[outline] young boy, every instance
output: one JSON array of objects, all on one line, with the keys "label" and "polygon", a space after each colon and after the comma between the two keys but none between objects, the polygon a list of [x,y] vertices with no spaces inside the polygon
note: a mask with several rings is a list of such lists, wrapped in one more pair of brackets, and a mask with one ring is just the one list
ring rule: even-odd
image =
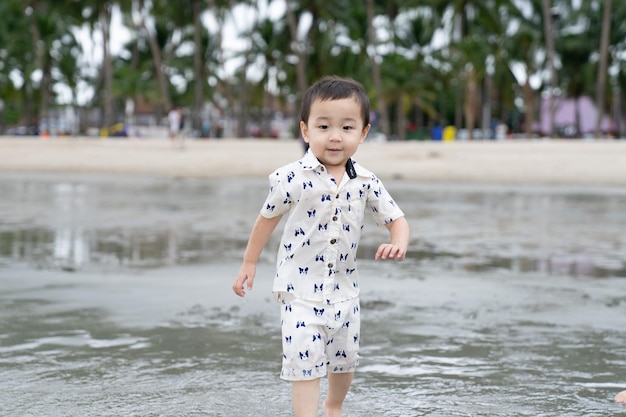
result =
[{"label": "young boy", "polygon": [[353,80],[327,76],[310,87],[303,98],[300,127],[303,139],[309,144],[309,149],[301,160],[283,166],[270,175],[270,191],[251,232],[241,268],[233,285],[234,292],[243,298],[246,289],[252,289],[257,262],[274,229],[284,214],[288,215],[278,252],[276,273],[273,285],[274,298],[282,305],[281,313],[283,356],[281,378],[292,382],[292,401],[296,417],[317,417],[320,397],[320,378],[328,375],[328,394],[322,406],[327,417],[341,416],[341,407],[352,381],[354,371],[357,366],[360,334],[359,301],[359,279],[356,267],[356,254],[366,209],[371,211],[378,225],[383,223],[390,232],[390,242],[380,244],[374,259],[404,260],[409,240],[409,227],[403,213],[374,174],[350,159],[365,139],[370,128],[369,120],[370,110],[369,101],[362,86]]}]

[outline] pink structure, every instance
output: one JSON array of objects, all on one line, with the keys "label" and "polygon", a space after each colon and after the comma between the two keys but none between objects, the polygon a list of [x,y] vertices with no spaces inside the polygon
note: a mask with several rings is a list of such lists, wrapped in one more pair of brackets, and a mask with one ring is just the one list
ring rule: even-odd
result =
[{"label": "pink structure", "polygon": [[[579,137],[594,134],[598,112],[592,99],[587,96],[582,96],[578,100],[570,98],[555,98],[556,109],[555,114],[555,121],[556,131],[562,135]],[[551,100],[545,97],[541,102],[540,120],[535,126],[535,131],[542,135],[550,135],[550,110]],[[611,133],[615,134],[619,127],[614,122],[608,115],[604,115],[601,122],[600,128],[603,133]],[[573,135],[567,135],[569,131]],[[580,131],[576,132],[577,127]]]}]

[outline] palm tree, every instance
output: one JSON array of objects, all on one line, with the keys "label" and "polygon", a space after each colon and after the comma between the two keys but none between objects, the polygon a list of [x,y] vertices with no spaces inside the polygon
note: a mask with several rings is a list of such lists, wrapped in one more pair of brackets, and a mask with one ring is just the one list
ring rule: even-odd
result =
[{"label": "palm tree", "polygon": [[[457,109],[455,119],[455,126],[461,127],[461,114],[465,114],[465,125],[469,132],[469,138],[473,139],[473,125],[477,122],[481,106],[486,114],[483,118],[483,129],[488,121],[486,116],[490,111],[489,102],[491,94],[488,90],[481,99],[481,91],[490,85],[487,80],[487,60],[490,56],[497,57],[501,54],[501,40],[505,35],[508,22],[508,16],[505,12],[511,7],[511,0],[456,0],[452,2],[441,0],[435,2],[435,9],[441,16],[452,15],[452,21],[448,35],[451,40],[448,62],[460,76],[456,79],[457,85]],[[504,67],[503,71],[510,71]]]},{"label": "palm tree", "polygon": [[374,0],[367,0],[367,16],[369,40],[368,47],[370,57],[370,61],[372,69],[372,82],[373,82],[376,95],[377,110],[380,116],[381,126],[382,132],[386,138],[390,136],[389,120],[387,110],[387,106],[384,97],[379,58],[377,52],[377,48],[378,44],[376,34],[376,29],[374,25],[375,8],[375,4]]},{"label": "palm tree", "polygon": [[193,65],[195,78],[194,83],[194,95],[191,118],[191,123],[194,130],[199,132],[202,122],[202,111],[204,103],[204,88],[206,71],[202,61],[204,48],[202,40],[204,29],[201,19],[204,8],[204,2],[201,0],[192,0],[193,20],[193,30],[194,50]]},{"label": "palm tree", "polygon": [[165,34],[172,28],[167,28],[168,24],[162,24],[163,18],[166,18],[168,9],[167,4],[162,1],[154,0],[148,3],[144,0],[133,0],[133,17],[131,20],[134,24],[136,33],[140,35],[147,40],[152,55],[155,77],[158,83],[161,97],[160,103],[166,113],[172,106],[171,98],[169,88],[169,80],[165,72],[165,67],[163,47],[164,40],[169,36]]},{"label": "palm tree", "polygon": [[[330,73],[352,73],[352,77],[359,78],[354,75],[353,68],[343,68],[338,64],[341,60],[336,59],[339,50],[343,50],[344,46],[337,42],[338,36],[346,37],[347,27],[353,28],[355,22],[365,22],[365,10],[360,4],[347,0],[335,2],[332,7],[328,7],[328,3],[323,0],[286,0],[286,18],[290,36],[290,45],[293,60],[286,57],[290,62],[295,61],[295,77],[297,88],[297,107],[310,82]],[[298,29],[306,28],[306,32],[299,34]],[[307,21],[311,22],[308,28],[303,25]],[[366,32],[360,31],[361,36]]]},{"label": "palm tree", "polygon": [[[512,66],[522,67],[528,75],[539,75],[549,69],[550,94],[564,91],[574,97],[594,92],[599,110],[617,106],[617,98],[626,87],[625,71],[610,71],[615,75],[607,79],[607,68],[622,68],[621,60],[610,61],[626,51],[626,32],[619,23],[626,14],[626,7],[620,2],[592,0],[527,0],[522,9],[518,0],[369,0],[359,3],[352,0],[338,0],[331,9],[324,0],[287,0],[284,17],[274,22],[264,18],[250,0],[185,0],[173,8],[168,0],[7,0],[0,2],[0,11],[5,19],[0,31],[0,56],[4,57],[0,73],[0,92],[7,103],[5,116],[30,124],[48,119],[49,108],[55,105],[55,83],[62,83],[72,90],[70,101],[74,103],[81,79],[89,82],[96,92],[93,99],[104,114],[102,126],[107,127],[115,121],[114,111],[120,102],[144,95],[156,104],[160,113],[178,99],[191,106],[193,126],[198,129],[206,97],[222,109],[238,109],[240,133],[244,133],[247,116],[267,104],[268,92],[299,97],[311,81],[329,73],[355,77],[365,84],[381,117],[383,130],[402,138],[406,119],[455,120],[457,126],[471,129],[481,121],[484,129],[491,115],[505,119],[515,112],[514,93],[524,98],[524,131],[530,135],[537,93],[526,79],[520,87],[511,75]],[[254,25],[241,38],[248,41],[248,48],[241,56],[243,65],[234,75],[224,72],[225,55],[221,30],[203,26],[201,17],[211,14],[220,27],[235,9],[245,4],[255,15]],[[71,30],[88,25],[94,33],[102,33],[104,58],[96,77],[87,81],[85,70],[80,67],[80,47]],[[124,56],[115,57],[110,53],[109,34],[112,13],[121,11],[135,36]],[[443,49],[431,49],[435,30],[443,31],[450,41]],[[252,65],[261,69],[260,77],[248,77]],[[385,112],[393,116],[395,123],[386,123]],[[173,85],[174,77],[183,82]]]},{"label": "palm tree", "polygon": [[[556,48],[562,67],[559,71],[562,85],[565,92],[578,103],[581,96],[591,95],[596,85],[597,70],[592,56],[597,53],[600,42],[599,32],[591,28],[598,27],[600,20],[593,11],[591,2],[581,3],[581,8],[576,9],[570,4],[560,3],[562,33],[557,40]],[[577,104],[575,108],[576,129],[578,133],[582,131],[580,110]],[[576,31],[571,28],[585,27],[585,31]]]},{"label": "palm tree", "polygon": [[[1,116],[0,125],[4,130],[5,122],[16,123],[25,114],[27,125],[30,125],[33,119],[32,111],[29,107],[33,99],[30,84],[30,67],[32,59],[32,37],[30,36],[29,23],[24,12],[24,8],[19,0],[12,0],[0,2],[0,13],[3,17],[4,22],[0,27],[0,53],[3,57],[3,64],[0,68],[0,96],[3,100],[3,110]],[[21,86],[17,87],[9,76],[17,73],[24,80]]]},{"label": "palm tree", "polygon": [[[406,139],[406,122],[409,118],[416,128],[423,124],[418,115],[424,113],[436,119],[440,119],[435,109],[436,94],[433,81],[439,77],[440,71],[427,63],[426,56],[434,56],[436,51],[431,44],[435,32],[439,27],[439,20],[432,9],[423,7],[405,10],[398,10],[387,15],[389,19],[388,23],[389,31],[393,33],[391,53],[387,54],[382,64],[382,68],[385,81],[385,98],[394,104],[395,126],[391,130],[396,132],[399,139]],[[410,111],[417,112],[414,116],[409,115]]]},{"label": "palm tree", "polygon": [[[77,101],[79,86],[84,79],[80,65],[77,60],[83,53],[83,47],[76,37],[70,32],[60,38],[59,43],[59,47],[55,54],[56,56],[56,69],[59,75],[55,81],[67,87],[70,93],[70,100],[68,104],[74,111],[78,105]],[[77,134],[79,130],[77,125],[68,126],[68,133]]]},{"label": "palm tree", "polygon": [[521,95],[523,102],[523,121],[522,130],[528,138],[533,134],[533,123],[535,119],[536,100],[537,100],[535,91],[531,85],[531,77],[535,76],[541,72],[539,57],[545,49],[543,30],[542,0],[530,0],[524,9],[513,7],[509,8],[511,22],[517,23],[518,29],[504,38],[506,54],[502,63],[510,68],[515,65],[521,65],[524,76],[524,80],[521,86]]},{"label": "palm tree", "polygon": [[609,43],[609,39],[611,27],[611,18],[612,0],[605,0],[604,5],[604,10],[602,22],[602,34],[600,48],[600,58],[597,81],[597,86],[596,107],[598,111],[598,114],[595,127],[595,136],[599,138],[600,134],[601,123],[603,114],[605,96],[607,80],[607,67]]},{"label": "palm tree", "polygon": [[113,97],[118,101],[125,104],[126,116],[126,124],[132,127],[135,123],[135,113],[140,104],[155,106],[161,105],[162,99],[158,83],[155,76],[155,71],[152,53],[144,38],[136,36],[124,45],[123,52],[114,62],[114,80]]},{"label": "palm tree", "polygon": [[300,39],[298,32],[299,21],[292,0],[285,0],[286,8],[286,16],[288,24],[291,41],[290,44],[291,49],[296,59],[296,79],[299,98],[301,99],[307,88],[307,82],[306,67],[307,63],[306,52],[306,40]]},{"label": "palm tree", "polygon": [[555,99],[558,87],[558,80],[555,61],[555,45],[553,25],[553,11],[549,0],[542,0],[542,8],[544,27],[544,32],[548,64],[550,75],[550,136],[554,137],[556,132],[555,119],[556,104]]},{"label": "palm tree", "polygon": [[[24,94],[20,102],[22,109],[21,114],[27,127],[40,125],[48,130],[50,126],[49,108],[52,104],[54,95],[52,87],[58,74],[60,62],[77,43],[71,29],[72,19],[64,14],[63,3],[52,3],[35,0],[30,0],[25,4],[14,0],[2,3],[0,12],[6,19],[4,30],[0,30],[0,44],[6,45],[6,59],[3,68],[9,72],[17,71],[23,79],[22,86]],[[78,54],[79,49],[74,48],[74,59]]]},{"label": "palm tree", "polygon": [[264,109],[274,110],[276,102],[274,100],[280,91],[288,93],[291,89],[285,90],[281,84],[281,79],[287,80],[286,58],[290,51],[289,45],[283,40],[289,38],[288,26],[284,20],[273,21],[268,17],[262,17],[250,35],[252,45],[251,52],[255,66],[260,70],[261,78],[251,94],[253,100],[252,104],[262,110],[260,117],[263,133],[268,132],[270,112]]},{"label": "palm tree", "polygon": [[113,6],[110,2],[104,1],[100,1],[98,5],[98,20],[102,32],[103,46],[103,54],[102,69],[104,81],[104,86],[102,98],[103,116],[103,125],[106,131],[114,122],[113,115],[113,73],[112,58],[110,50],[110,30],[112,15],[112,10]]},{"label": "palm tree", "polygon": [[78,19],[85,22],[91,27],[92,31],[99,29],[102,37],[102,45],[103,57],[100,71],[102,79],[103,86],[100,91],[100,95],[103,116],[101,124],[104,134],[114,122],[113,95],[113,59],[110,48],[111,34],[111,21],[114,8],[121,6],[122,10],[126,10],[130,9],[129,0],[68,0],[71,6],[70,9]]},{"label": "palm tree", "polygon": [[[607,91],[612,97],[613,114],[616,133],[622,138],[626,135],[626,124],[622,123],[626,116],[626,94],[623,93],[626,91],[626,68],[624,68],[624,60],[614,59],[610,66],[614,71],[610,81],[611,89]],[[613,2],[612,8],[611,18],[613,22],[611,26],[611,33],[609,50],[614,51],[611,55],[616,57],[622,54],[626,51],[626,27],[620,23],[626,19],[626,3],[622,2]]]}]

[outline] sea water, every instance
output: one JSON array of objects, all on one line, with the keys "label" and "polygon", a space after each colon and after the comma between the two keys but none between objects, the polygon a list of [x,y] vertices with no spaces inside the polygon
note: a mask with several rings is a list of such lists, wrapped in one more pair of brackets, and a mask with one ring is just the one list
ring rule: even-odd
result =
[{"label": "sea water", "polygon": [[[275,233],[260,261],[254,290],[241,300],[230,291],[249,233],[267,190],[265,178],[212,180],[83,175],[1,174],[0,181],[0,416],[290,416],[290,385],[279,380],[280,356],[279,312],[269,293],[279,233]],[[385,184],[407,215],[412,231],[409,253],[404,263],[372,261],[376,246],[386,238],[386,229],[367,223],[358,253],[362,278],[362,339],[361,362],[345,404],[344,416],[626,416],[626,408],[611,400],[626,384],[626,192],[616,188],[559,186],[428,184],[389,179]]]}]

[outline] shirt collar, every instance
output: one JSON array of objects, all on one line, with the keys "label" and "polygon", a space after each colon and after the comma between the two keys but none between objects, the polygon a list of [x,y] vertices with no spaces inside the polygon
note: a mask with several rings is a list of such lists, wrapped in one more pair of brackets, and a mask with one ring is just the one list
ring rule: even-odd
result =
[{"label": "shirt collar", "polygon": [[322,166],[321,162],[317,159],[310,149],[309,148],[303,157],[300,161],[301,166],[305,170],[315,170]]},{"label": "shirt collar", "polygon": [[[303,170],[319,170],[323,165],[317,158],[309,148],[301,160],[299,161],[301,165]],[[357,176],[366,177],[371,177],[372,173],[360,165],[355,160],[351,158],[354,168],[356,172]]]}]

